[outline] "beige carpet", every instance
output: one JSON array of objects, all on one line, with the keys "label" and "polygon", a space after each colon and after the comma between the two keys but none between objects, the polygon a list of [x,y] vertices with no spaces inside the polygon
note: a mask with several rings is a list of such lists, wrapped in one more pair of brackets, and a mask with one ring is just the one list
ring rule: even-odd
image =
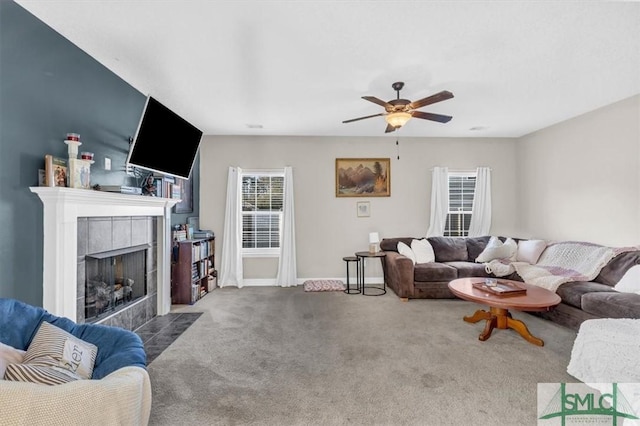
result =
[{"label": "beige carpet", "polygon": [[479,306],[462,300],[412,300],[405,304],[391,292],[384,296],[371,297],[333,292],[305,292],[301,286],[291,289],[258,287],[217,289],[192,306],[180,308],[179,312],[204,311],[203,315],[149,365],[153,394],[151,425],[490,425],[494,424],[535,425],[537,409],[536,391],[538,382],[576,382],[566,371],[575,335],[573,331],[531,315],[515,312],[514,317],[524,320],[532,333],[545,341],[545,347],[533,346],[511,330],[495,330],[487,342],[477,340],[484,324],[468,324],[461,317],[473,313]]}]

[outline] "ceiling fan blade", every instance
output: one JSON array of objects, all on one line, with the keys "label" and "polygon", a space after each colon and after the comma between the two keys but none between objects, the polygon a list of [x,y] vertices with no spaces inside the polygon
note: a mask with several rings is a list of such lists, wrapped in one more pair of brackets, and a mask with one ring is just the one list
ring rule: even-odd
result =
[{"label": "ceiling fan blade", "polygon": [[395,131],[397,128],[388,124],[385,130],[385,133],[389,133]]},{"label": "ceiling fan blade", "polygon": [[348,123],[356,121],[370,118],[384,115],[384,113],[378,113],[380,114],[376,114],[362,117],[346,120],[341,123]]},{"label": "ceiling fan blade", "polygon": [[413,117],[418,118],[434,121],[442,123],[446,123],[449,122],[452,118],[452,116],[448,116],[444,115],[430,113],[419,111],[413,111],[411,113]]},{"label": "ceiling fan blade", "polygon": [[419,100],[410,103],[409,106],[411,109],[415,109],[431,104],[439,102],[453,98],[455,96],[451,92],[447,91],[441,91],[441,92]]},{"label": "ceiling fan blade", "polygon": [[378,98],[371,96],[364,96],[361,98],[382,106],[386,108],[392,108],[392,107],[389,103],[382,100]]}]

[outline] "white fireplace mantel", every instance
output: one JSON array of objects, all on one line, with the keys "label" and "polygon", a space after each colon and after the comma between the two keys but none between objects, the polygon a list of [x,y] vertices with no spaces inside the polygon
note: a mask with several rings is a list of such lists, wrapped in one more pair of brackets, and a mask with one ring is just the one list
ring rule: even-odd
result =
[{"label": "white fireplace mantel", "polygon": [[171,307],[170,282],[170,257],[171,241],[170,237],[171,209],[180,200],[61,187],[30,187],[30,190],[39,196],[44,206],[43,223],[43,307],[52,314],[65,317],[77,321],[77,245],[78,217],[152,216],[158,216],[158,253],[157,263],[158,284],[157,307],[158,315],[163,315],[169,312]]}]

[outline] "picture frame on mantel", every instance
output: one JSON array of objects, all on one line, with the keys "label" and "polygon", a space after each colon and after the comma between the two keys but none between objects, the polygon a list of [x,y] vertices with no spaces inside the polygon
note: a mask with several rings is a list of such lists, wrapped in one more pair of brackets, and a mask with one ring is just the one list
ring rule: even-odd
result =
[{"label": "picture frame on mantel", "polygon": [[390,197],[390,158],[336,158],[335,167],[335,185],[336,197]]},{"label": "picture frame on mantel", "polygon": [[176,184],[180,186],[180,199],[182,200],[173,207],[173,212],[178,214],[193,213],[193,196],[192,183],[191,179],[184,179],[176,178]]}]

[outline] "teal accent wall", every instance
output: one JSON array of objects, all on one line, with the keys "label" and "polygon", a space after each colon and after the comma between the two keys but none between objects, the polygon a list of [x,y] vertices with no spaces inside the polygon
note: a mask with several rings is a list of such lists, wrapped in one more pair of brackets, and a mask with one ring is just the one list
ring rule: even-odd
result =
[{"label": "teal accent wall", "polygon": [[[37,186],[38,169],[43,168],[45,153],[67,158],[67,146],[62,142],[68,132],[80,133],[83,145],[79,149],[94,152],[96,161],[91,170],[91,184],[136,185],[142,184],[125,173],[124,166],[129,147],[129,138],[134,135],[147,96],[134,88],[13,1],[0,0],[0,297],[15,298],[37,306],[42,306],[43,207],[38,197],[29,190],[29,186]],[[198,163],[194,169],[194,212],[198,212]],[[111,158],[112,171],[104,171],[104,157]],[[181,223],[194,214],[175,216],[176,223]]]}]

